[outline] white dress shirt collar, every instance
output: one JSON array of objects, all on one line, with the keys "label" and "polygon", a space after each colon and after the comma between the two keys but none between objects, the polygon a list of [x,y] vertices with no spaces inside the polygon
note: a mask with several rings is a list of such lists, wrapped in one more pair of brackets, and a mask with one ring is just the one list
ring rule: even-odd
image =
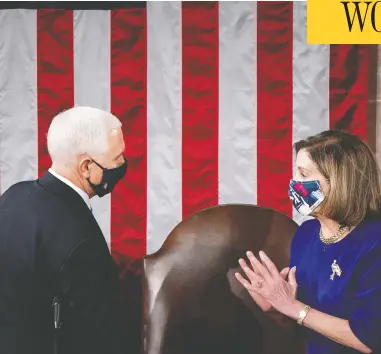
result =
[{"label": "white dress shirt collar", "polygon": [[60,175],[54,171],[50,167],[49,171],[51,174],[61,181],[66,184],[77,192],[82,198],[85,202],[89,208],[91,211],[92,209],[90,203],[90,199],[86,192],[85,192],[77,186],[64,177]]}]

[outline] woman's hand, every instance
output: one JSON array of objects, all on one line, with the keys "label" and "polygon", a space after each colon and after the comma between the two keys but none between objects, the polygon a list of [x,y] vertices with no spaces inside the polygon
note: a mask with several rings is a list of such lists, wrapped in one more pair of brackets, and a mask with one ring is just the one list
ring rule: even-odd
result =
[{"label": "woman's hand", "polygon": [[[241,266],[249,280],[244,279],[239,273],[235,273],[236,277],[240,282],[248,291],[269,304],[276,310],[293,320],[297,320],[300,312],[306,305],[296,299],[296,293],[297,285],[295,275],[295,266],[290,270],[288,276],[288,282],[283,278],[271,260],[262,252],[259,253],[262,263],[250,252],[246,252],[252,266],[252,270],[243,259],[238,260]],[[355,349],[364,353],[372,353],[372,350],[367,346],[353,333],[348,320],[333,316],[322,312],[312,308],[303,322],[304,326],[338,343]]]},{"label": "woman's hand", "polygon": [[[238,261],[249,280],[244,279],[241,274],[237,273],[235,275],[237,279],[248,291],[254,300],[264,311],[268,311],[272,307],[280,312],[286,311],[287,307],[292,306],[296,300],[296,293],[297,285],[295,277],[295,266],[290,271],[288,268],[284,268],[280,274],[273,262],[269,259],[265,253],[261,251],[260,256],[262,263],[254,256],[252,252],[247,252],[247,255],[252,267],[252,270],[242,258]],[[288,275],[288,281],[285,280],[287,273]]]},{"label": "woman's hand", "polygon": [[[262,311],[267,312],[271,310],[272,306],[265,298],[251,290],[247,288],[248,291],[251,297],[262,310]],[[285,267],[280,273],[283,279],[286,279],[287,275],[289,272],[289,267]],[[241,268],[242,266],[247,263],[243,260],[238,261],[240,262]],[[240,279],[238,279],[241,283],[242,283]],[[242,276],[238,273],[241,278]]]}]

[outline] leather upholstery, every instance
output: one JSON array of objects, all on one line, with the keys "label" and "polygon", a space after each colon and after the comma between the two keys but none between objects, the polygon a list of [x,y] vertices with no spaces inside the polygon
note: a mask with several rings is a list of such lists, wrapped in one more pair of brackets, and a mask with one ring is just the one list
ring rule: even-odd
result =
[{"label": "leather upholstery", "polygon": [[143,342],[145,354],[260,354],[305,353],[303,341],[271,319],[269,312],[264,314],[234,277],[234,272],[240,269],[237,259],[244,257],[247,250],[252,250],[256,255],[262,248],[280,269],[288,265],[290,243],[297,226],[290,218],[276,211],[251,205],[226,205],[206,209],[184,220],[172,231],[159,251],[146,257],[144,261],[143,298]]}]

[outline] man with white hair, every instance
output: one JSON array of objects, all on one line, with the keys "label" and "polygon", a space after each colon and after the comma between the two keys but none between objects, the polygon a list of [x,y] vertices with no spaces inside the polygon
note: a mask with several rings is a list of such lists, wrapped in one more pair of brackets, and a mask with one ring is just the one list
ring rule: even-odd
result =
[{"label": "man with white hair", "polygon": [[102,232],[92,213],[90,199],[96,195],[101,197],[111,192],[117,183],[126,173],[127,163],[123,156],[125,146],[120,121],[112,114],[90,107],[76,107],[58,114],[52,121],[47,135],[48,150],[52,160],[52,167],[38,180],[20,182],[9,188],[0,198],[0,353],[9,354],[128,354],[123,343],[126,336],[122,329],[117,299],[117,273]]}]

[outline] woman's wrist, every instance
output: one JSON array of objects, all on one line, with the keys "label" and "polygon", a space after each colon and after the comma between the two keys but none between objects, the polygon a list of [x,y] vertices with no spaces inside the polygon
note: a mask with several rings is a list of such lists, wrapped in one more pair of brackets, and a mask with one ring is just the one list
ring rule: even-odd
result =
[{"label": "woman's wrist", "polygon": [[299,317],[301,311],[305,308],[306,304],[303,303],[297,300],[295,300],[279,308],[278,309],[279,312],[288,317],[296,321]]}]

